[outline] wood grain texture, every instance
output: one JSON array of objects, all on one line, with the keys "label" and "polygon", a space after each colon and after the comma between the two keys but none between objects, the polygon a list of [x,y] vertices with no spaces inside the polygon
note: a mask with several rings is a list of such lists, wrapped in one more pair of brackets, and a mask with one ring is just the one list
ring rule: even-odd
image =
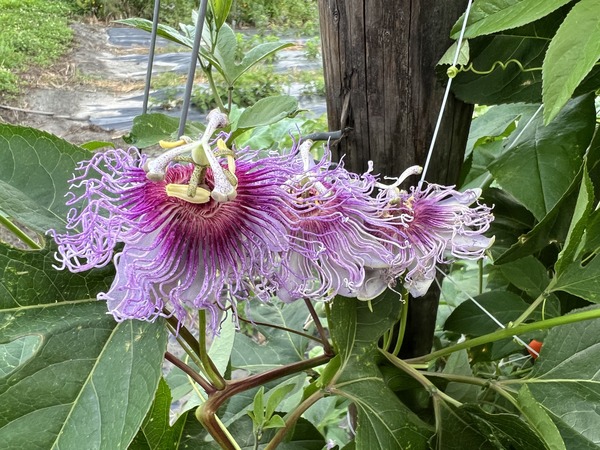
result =
[{"label": "wood grain texture", "polygon": [[[448,37],[451,27],[464,11],[467,0],[319,0],[320,23],[327,97],[328,123],[330,130],[352,128],[332,149],[334,158],[344,158],[347,169],[360,173],[366,171],[369,159],[374,162],[374,172],[386,176],[398,176],[406,168],[414,164],[424,165],[445,89],[445,79],[436,75],[435,65],[452,42]],[[429,182],[451,185],[457,182],[463,158],[473,107],[457,100],[451,95],[448,102],[427,177]],[[421,355],[431,350],[439,293],[435,288],[424,297],[412,300],[410,304],[408,326],[401,356],[409,357]],[[408,181],[413,186],[418,180],[414,178]]]},{"label": "wood grain texture", "polygon": [[[391,176],[398,175],[407,167],[414,164],[424,164],[445,88],[444,81],[436,76],[435,65],[451,43],[448,37],[449,30],[463,11],[467,1],[405,0],[319,0],[329,127],[331,131],[351,127],[352,131],[333,149],[335,158],[345,155],[345,163],[349,169],[360,172],[366,170],[368,160],[374,161],[375,172]],[[462,160],[472,111],[472,107],[450,97],[428,176],[429,181],[450,184],[456,181]]]}]

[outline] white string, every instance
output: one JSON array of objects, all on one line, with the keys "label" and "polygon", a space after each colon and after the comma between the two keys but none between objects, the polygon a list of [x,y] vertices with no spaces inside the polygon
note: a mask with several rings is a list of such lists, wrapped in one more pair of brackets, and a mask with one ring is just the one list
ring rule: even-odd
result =
[{"label": "white string", "polygon": [[[470,300],[483,312],[495,323],[502,329],[506,329],[506,326],[503,324],[491,313],[472,296],[468,293],[463,291],[469,300]],[[539,353],[522,340],[522,339],[515,335],[511,336],[519,343],[525,347],[539,357]],[[456,287],[460,289],[460,286],[447,274],[437,267],[435,268],[449,281]],[[441,293],[443,291],[436,278],[436,281]]]},{"label": "white string", "polygon": [[[431,142],[423,169],[422,175],[418,185],[420,188],[425,179],[436,141],[445,109],[453,78],[449,78],[443,98]],[[469,15],[472,3],[472,0],[469,0],[464,16],[462,27],[457,42],[457,46],[453,61],[452,66],[456,66],[460,53]]]}]

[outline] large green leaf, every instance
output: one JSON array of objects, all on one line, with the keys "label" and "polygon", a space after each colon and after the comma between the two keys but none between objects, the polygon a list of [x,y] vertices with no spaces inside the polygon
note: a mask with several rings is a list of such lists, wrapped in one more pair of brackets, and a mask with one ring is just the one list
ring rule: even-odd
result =
[{"label": "large green leaf", "polygon": [[[543,64],[543,95],[545,123],[549,123],[559,112],[581,82],[590,72],[600,58],[600,30],[598,12],[600,8],[600,0],[581,0],[572,8],[549,45]],[[545,1],[536,3],[543,5],[554,2]]]},{"label": "large green leaf", "polygon": [[68,182],[71,178],[78,161],[90,158],[90,153],[51,134],[30,128],[0,124],[0,187],[0,210],[32,229],[43,232],[51,228],[62,228],[67,213],[70,208],[66,206],[64,196],[68,189]]},{"label": "large green leaf", "polygon": [[435,438],[437,442],[436,449],[443,450],[488,449],[539,450],[547,450],[538,436],[529,428],[527,424],[514,414],[491,414],[482,410],[481,408],[470,405],[458,408],[442,403],[440,410],[440,416],[441,422],[439,431]]},{"label": "large green leaf", "polygon": [[[476,0],[473,4],[470,12],[465,33],[465,38],[471,38],[521,26],[537,20],[549,14],[572,0]],[[463,24],[464,16],[457,21],[451,32],[453,38],[457,38]]]},{"label": "large green leaf", "polygon": [[328,389],[332,392],[349,399],[357,406],[358,416],[355,442],[357,449],[390,448],[399,449],[404,448],[425,449],[433,431],[401,402],[384,382],[382,375],[375,363],[378,354],[377,341],[399,318],[401,302],[397,294],[389,290],[369,305],[364,302],[338,296],[334,300],[330,320],[332,337],[341,358],[341,364]]},{"label": "large green leaf", "polygon": [[567,449],[576,450],[597,449],[600,445],[600,429],[597,425],[600,421],[600,413],[598,409],[600,402],[600,373],[597,362],[600,358],[600,321],[593,320],[564,325],[550,330],[544,342],[544,347],[529,377],[523,380],[507,381],[507,385],[525,383],[535,398],[550,416],[557,426],[564,440]]},{"label": "large green leaf", "polygon": [[[0,245],[0,271],[2,278],[0,297],[0,363],[4,369],[0,378],[0,441],[6,449],[38,448],[87,449],[125,449],[137,431],[150,404],[161,374],[161,363],[166,345],[166,332],[162,321],[152,323],[129,321],[118,324],[106,312],[106,304],[93,298],[98,291],[106,289],[112,269],[99,269],[81,275],[53,270],[53,252],[22,252]],[[17,355],[20,348],[24,353]]]},{"label": "large green leaf", "polygon": [[549,450],[566,450],[564,442],[557,428],[541,405],[535,399],[526,384],[520,389],[517,397],[521,411],[525,416],[532,427],[544,441]]},{"label": "large green leaf", "polygon": [[488,168],[501,187],[518,200],[540,220],[553,208],[564,194],[580,169],[584,153],[592,138],[595,126],[595,115],[594,99],[591,94],[571,100],[557,118],[549,126],[544,126],[542,117],[537,115],[526,129],[524,124],[519,124],[518,140],[510,152],[506,152]]},{"label": "large green leaf", "polygon": [[182,437],[185,419],[176,421],[172,427],[170,424],[170,408],[172,399],[170,390],[165,380],[161,378],[155,396],[154,401],[138,433],[127,450],[175,450],[179,448],[179,444]]},{"label": "large green leaf", "polygon": [[[597,249],[593,249],[593,253],[589,254],[582,242],[585,242],[586,229],[590,215],[594,205],[594,189],[591,181],[585,170],[568,235],[563,249],[555,265],[556,274],[551,287],[551,291],[561,290],[581,297],[596,303],[600,303],[600,260]],[[597,237],[591,236],[592,240]]]}]

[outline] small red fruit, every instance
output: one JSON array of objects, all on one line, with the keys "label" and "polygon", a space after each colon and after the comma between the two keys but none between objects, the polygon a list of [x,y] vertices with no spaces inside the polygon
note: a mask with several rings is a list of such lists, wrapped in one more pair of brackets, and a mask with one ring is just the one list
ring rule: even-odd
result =
[{"label": "small red fruit", "polygon": [[[535,339],[530,341],[529,346],[527,349],[529,353],[532,357],[535,360],[538,356],[541,350],[543,343]],[[532,351],[533,350],[538,353],[537,354]]]}]

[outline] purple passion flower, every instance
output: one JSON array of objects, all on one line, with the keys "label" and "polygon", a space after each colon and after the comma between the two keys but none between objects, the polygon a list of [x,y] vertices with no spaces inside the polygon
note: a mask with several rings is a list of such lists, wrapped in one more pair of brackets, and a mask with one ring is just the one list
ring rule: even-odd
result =
[{"label": "purple passion flower", "polygon": [[[392,237],[399,245],[394,247],[396,254],[396,260],[391,270],[394,275],[403,276],[405,288],[415,297],[424,295],[435,278],[436,264],[452,262],[455,258],[468,259],[478,259],[483,257],[485,252],[492,244],[494,239],[483,236],[484,232],[488,230],[493,217],[490,208],[477,202],[481,194],[481,189],[470,189],[464,192],[459,192],[449,187],[429,183],[424,189],[412,187],[410,192],[400,191],[396,188],[383,190],[378,197],[387,198],[388,204],[386,214],[397,230]],[[383,278],[388,275],[378,274]]]},{"label": "purple passion flower", "polygon": [[359,289],[365,281],[365,269],[389,267],[394,257],[382,240],[374,234],[377,230],[386,226],[385,221],[381,217],[381,208],[386,202],[371,197],[376,182],[375,178],[367,174],[361,176],[348,172],[341,163],[333,167],[328,151],[316,165],[309,152],[312,141],[307,141],[299,147],[303,167],[298,170],[301,174],[288,184],[295,197],[295,225],[290,237],[291,247],[282,257],[282,268],[280,273],[284,273],[285,281],[279,280],[277,294],[281,300],[287,302],[302,298],[326,301],[338,294],[355,298]]},{"label": "purple passion flower", "polygon": [[[212,331],[218,331],[218,311],[234,305],[230,297],[242,298],[250,291],[264,299],[269,297],[265,280],[280,262],[279,253],[288,250],[288,237],[290,229],[289,194],[281,187],[291,176],[286,169],[287,158],[271,157],[255,161],[243,158],[228,164],[220,162],[203,169],[203,178],[194,199],[185,196],[194,168],[192,164],[167,164],[157,181],[149,181],[148,160],[134,149],[108,151],[95,154],[91,160],[78,164],[78,174],[71,182],[71,191],[83,190],[82,194],[69,193],[68,205],[78,205],[69,212],[66,234],[50,231],[58,245],[59,268],[77,272],[107,265],[114,259],[117,273],[109,292],[98,294],[98,299],[105,299],[110,313],[119,321],[130,319],[152,320],[165,314],[163,308],[168,308],[181,322],[188,314],[188,310],[205,309],[210,313]],[[223,175],[227,166],[230,170],[227,184]],[[122,250],[115,254],[115,245],[124,243]],[[218,159],[211,153],[209,158],[214,163]]]}]

